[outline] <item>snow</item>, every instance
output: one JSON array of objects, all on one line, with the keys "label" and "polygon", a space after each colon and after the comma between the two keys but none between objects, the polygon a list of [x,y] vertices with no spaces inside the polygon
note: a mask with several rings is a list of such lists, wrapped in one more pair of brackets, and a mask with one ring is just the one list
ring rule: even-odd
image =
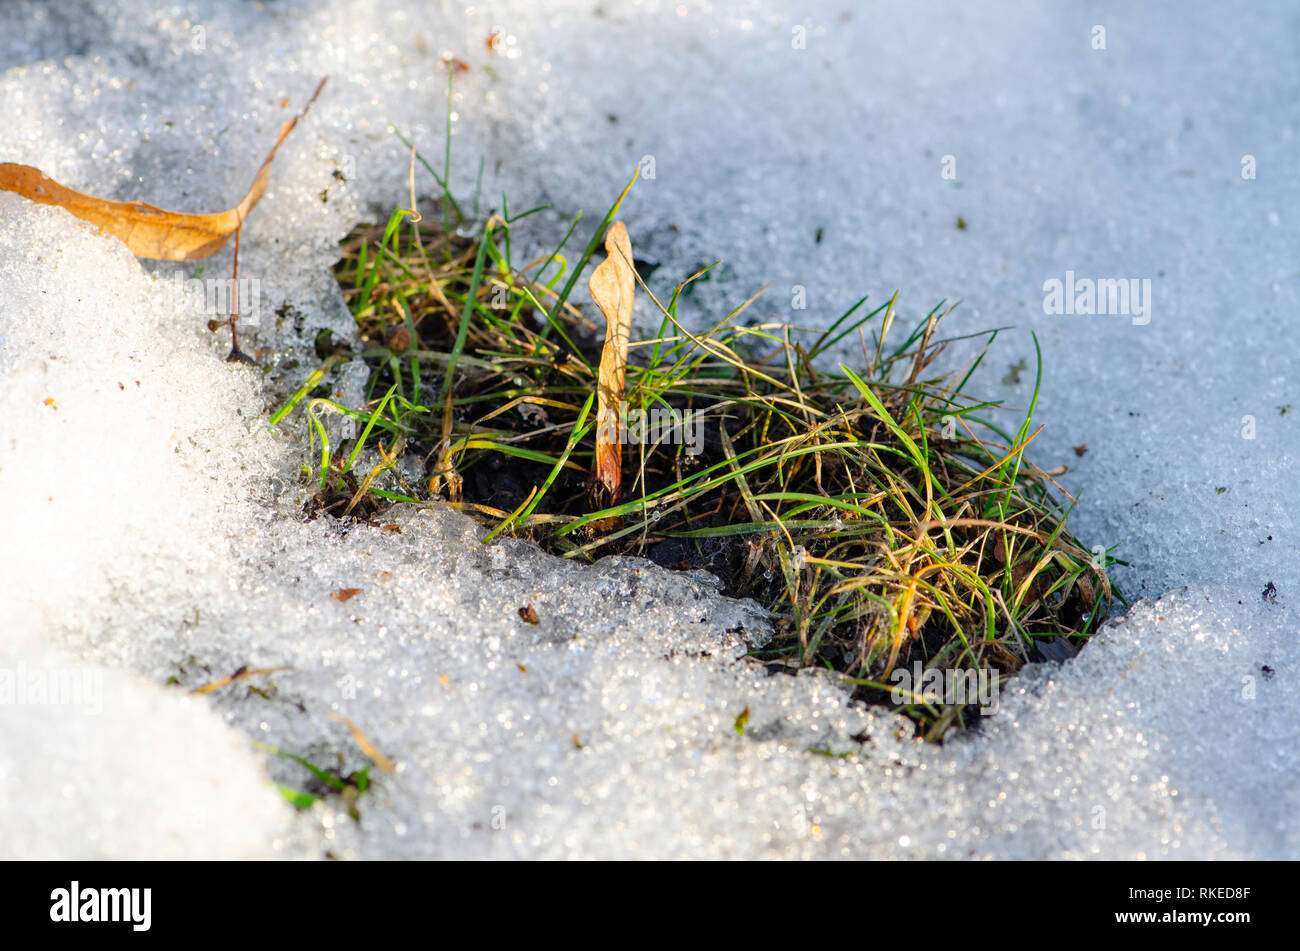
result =
[{"label": "snow", "polygon": [[[446,509],[394,510],[383,528],[300,521],[295,473],[306,456],[300,424],[270,430],[261,373],[222,362],[226,346],[172,288],[198,267],[139,261],[68,214],[0,193],[0,578],[0,782],[13,792],[0,818],[0,856],[138,856],[1295,857],[1300,851],[1294,598],[1300,589],[1293,484],[1300,429],[1296,346],[1284,323],[1296,309],[1295,14],[1282,4],[1230,10],[1184,3],[1094,4],[1084,13],[1046,4],[670,4],[362,2],[156,5],[128,3],[9,3],[0,8],[0,105],[7,120],[0,160],[34,164],[72,188],[181,210],[218,211],[241,197],[280,125],[329,73],[325,94],[278,153],[269,189],[244,233],[239,272],[260,282],[259,319],[249,338],[279,385],[301,380],[319,327],[346,333],[347,317],[328,271],[337,242],[357,220],[383,220],[406,196],[407,157],[391,122],[438,167],[446,109],[445,51],[470,64],[456,79],[453,188],[470,197],[484,157],[481,207],[553,205],[528,221],[527,240],[547,249],[579,209],[590,228],[639,164],[644,174],[623,208],[638,256],[660,263],[651,285],[669,286],[703,262],[726,261],[683,312],[699,328],[770,280],[756,314],[825,324],[865,293],[878,304],[900,287],[906,317],[960,297],[951,333],[1007,326],[971,387],[1022,408],[1031,396],[1034,331],[1046,361],[1033,457],[1084,493],[1071,525],[1088,544],[1121,545],[1120,585],[1143,599],[1065,666],[1037,666],[1003,688],[999,712],[942,749],[916,743],[891,714],[854,706],[825,674],[771,677],[738,658],[765,627],[754,606],[721,598],[708,581],[628,559],[573,565],[509,539],[484,546],[474,524]],[[270,782],[305,787],[302,768],[251,748],[254,739],[348,774],[367,762],[342,716],[398,764],[359,799],[359,822],[335,798],[295,814]],[[1077,276],[1152,281],[1152,320],[1044,314],[1043,283]],[[48,685],[63,671],[94,689],[61,703],[3,700],[18,675]],[[290,667],[197,697],[186,691],[242,668]],[[228,275],[229,247],[202,274]],[[808,311],[791,311],[795,285],[807,288]],[[343,371],[332,382],[345,400],[357,396]],[[1024,358],[1020,384],[1002,380]]]}]

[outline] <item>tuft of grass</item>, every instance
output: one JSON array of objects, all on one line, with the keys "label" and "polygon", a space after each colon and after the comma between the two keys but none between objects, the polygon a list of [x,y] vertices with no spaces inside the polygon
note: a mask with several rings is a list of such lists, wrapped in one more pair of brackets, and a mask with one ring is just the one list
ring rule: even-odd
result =
[{"label": "tuft of grass", "polygon": [[[503,195],[500,212],[468,230],[465,216],[447,191],[443,174],[442,223],[429,223],[400,208],[384,226],[361,227],[344,242],[336,273],[358,328],[361,349],[326,345],[322,364],[272,419],[278,423],[306,401],[315,462],[304,470],[316,486],[312,512],[371,517],[392,502],[440,499],[490,526],[485,542],[504,533],[526,537],[559,556],[589,560],[611,553],[640,553],[673,568],[706,568],[722,578],[729,594],[756,598],[772,612],[778,636],[753,658],[779,666],[823,666],[842,672],[866,700],[888,700],[893,672],[918,660],[930,668],[1014,673],[1029,660],[1070,655],[1095,630],[1115,594],[1106,572],[1113,554],[1085,548],[1066,528],[1074,500],[1025,457],[1043,374],[1040,352],[1028,414],[1013,434],[988,418],[999,403],[969,398],[964,389],[993,341],[958,375],[931,370],[949,342],[937,335],[948,308],[936,307],[910,327],[900,327],[898,296],[869,311],[861,299],[819,332],[778,322],[738,323],[756,297],[743,302],[704,333],[692,333],[678,320],[678,303],[708,267],[674,285],[664,301],[639,283],[661,317],[657,335],[633,344],[625,383],[631,447],[624,455],[626,499],[591,511],[584,490],[593,455],[598,330],[568,299],[628,191],[624,190],[576,258],[563,253],[581,218],[551,254],[516,265],[511,235],[536,208],[513,216]],[[319,394],[333,366],[345,359],[363,359],[371,369],[367,405],[350,408]],[[969,705],[908,692],[900,705],[933,739],[966,720]],[[860,342],[862,365],[820,366],[818,358],[849,338]],[[361,430],[350,446],[332,446],[323,416],[350,416]]]}]

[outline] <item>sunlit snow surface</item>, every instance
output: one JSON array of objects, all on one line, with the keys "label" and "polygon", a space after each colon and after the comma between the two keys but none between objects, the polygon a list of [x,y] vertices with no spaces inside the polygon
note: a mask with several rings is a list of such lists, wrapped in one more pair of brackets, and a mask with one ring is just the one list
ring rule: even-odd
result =
[{"label": "sunlit snow surface", "polygon": [[[259,324],[251,341],[281,389],[308,373],[315,330],[348,326],[328,268],[344,233],[406,201],[407,157],[390,123],[440,166],[449,52],[471,67],[456,77],[453,187],[470,208],[482,157],[481,212],[550,203],[519,238],[548,249],[580,209],[582,241],[637,165],[654,170],[633,189],[623,216],[659,290],[718,258],[727,263],[685,303],[685,319],[702,328],[770,280],[753,314],[825,325],[864,293],[879,303],[900,287],[902,316],[915,321],[941,299],[960,300],[949,334],[1006,327],[971,389],[1023,409],[1033,389],[1033,330],[1046,362],[1033,458],[1084,495],[1071,525],[1089,545],[1122,543],[1119,582],[1142,601],[1068,665],[1030,668],[978,731],[936,749],[905,738],[898,718],[847,704],[843,690],[819,673],[773,677],[737,658],[763,630],[762,615],[690,578],[631,559],[571,565],[513,540],[483,547],[479,528],[448,510],[395,510],[382,528],[299,521],[296,469],[307,456],[300,423],[270,433],[261,374],[222,362],[226,346],[170,288],[197,268],[142,261],[65,213],[0,193],[0,678],[85,677],[81,702],[0,705],[0,856],[146,856],[1295,857],[1300,854],[1300,693],[1295,468],[1300,416],[1295,315],[1300,298],[1296,111],[1300,16],[1291,5],[950,3],[732,4],[311,2],[262,4],[18,3],[0,5],[0,160],[33,164],[76,189],[183,210],[218,211],[241,197],[280,125],[329,74],[321,100],[278,154],[269,189],[245,231],[239,271],[260,281]],[[367,764],[342,715],[399,765],[362,796],[358,823],[336,797],[298,815],[271,785],[308,786],[302,768],[251,748],[255,739],[346,774]],[[1043,281],[1079,277],[1151,279],[1152,319],[1044,315]],[[292,667],[195,698],[187,690],[247,667]],[[230,247],[206,263],[205,276],[229,274]],[[808,310],[792,312],[795,285],[807,289]],[[856,339],[835,356],[860,363]]]}]

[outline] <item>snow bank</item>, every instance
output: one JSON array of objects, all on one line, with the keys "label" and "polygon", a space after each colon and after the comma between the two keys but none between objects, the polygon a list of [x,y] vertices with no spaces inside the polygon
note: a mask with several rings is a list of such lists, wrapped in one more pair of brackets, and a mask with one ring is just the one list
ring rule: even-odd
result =
[{"label": "snow bank", "polygon": [[[328,270],[336,242],[357,219],[382,220],[406,195],[406,157],[391,122],[437,163],[445,118],[444,50],[471,66],[456,82],[453,187],[471,197],[483,155],[482,215],[506,188],[514,210],[549,201],[554,211],[530,218],[532,241],[546,248],[580,208],[592,224],[639,163],[644,173],[624,209],[635,242],[665,288],[704,261],[728,263],[687,302],[697,326],[772,280],[757,313],[824,324],[865,292],[878,302],[901,286],[907,316],[959,295],[955,333],[1009,325],[974,388],[1024,406],[1033,380],[1031,329],[1042,339],[1046,365],[1036,460],[1072,466],[1066,485],[1087,488],[1073,526],[1088,543],[1123,544],[1125,590],[1150,597],[1065,667],[1038,667],[1004,688],[1000,712],[943,750],[905,740],[896,717],[856,707],[821,673],[772,677],[737,659],[763,624],[753,607],[634,559],[573,566],[511,540],[483,547],[474,525],[447,510],[395,510],[385,530],[296,518],[300,431],[268,432],[260,373],[233,365],[173,284],[198,268],[138,261],[67,214],[0,194],[0,577],[0,670],[101,684],[98,715],[76,697],[0,705],[0,780],[20,791],[0,817],[0,855],[679,856],[1295,857],[1297,851],[1295,591],[1296,345],[1283,328],[1297,301],[1293,212],[1300,185],[1281,172],[1294,148],[1294,36],[1284,13],[1165,4],[1074,13],[1048,5],[812,6],[504,4],[463,8],[341,1],[269,6],[15,3],[0,8],[0,101],[7,122],[0,160],[32,163],[73,188],[185,210],[216,211],[241,196],[280,124],[329,73],[325,95],[279,153],[269,189],[245,233],[239,271],[261,283],[252,343],[276,386],[301,380],[316,329],[348,325]],[[362,796],[355,822],[336,798],[295,815],[270,784],[309,785],[299,766],[249,749],[255,739],[345,774],[367,763],[341,715],[399,765]],[[1078,276],[1151,280],[1151,321],[1043,314],[1043,283]],[[289,667],[197,698],[184,692],[242,668]],[[808,289],[808,312],[790,312],[795,285]],[[228,248],[201,275],[228,276]]]}]

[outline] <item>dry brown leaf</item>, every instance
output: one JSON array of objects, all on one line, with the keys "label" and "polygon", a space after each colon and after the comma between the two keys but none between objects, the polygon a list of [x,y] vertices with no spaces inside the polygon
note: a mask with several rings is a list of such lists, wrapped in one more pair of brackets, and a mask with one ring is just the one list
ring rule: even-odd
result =
[{"label": "dry brown leaf", "polygon": [[614,221],[605,238],[606,258],[595,270],[588,283],[592,298],[606,318],[607,329],[600,362],[597,389],[597,431],[593,481],[593,492],[601,504],[612,504],[617,501],[621,485],[620,403],[623,397],[635,288],[632,248],[626,228],[621,221]]},{"label": "dry brown leaf", "polygon": [[363,592],[363,588],[342,588],[330,593],[329,597],[342,603],[344,603]]},{"label": "dry brown leaf", "polygon": [[190,214],[168,211],[140,202],[119,202],[84,194],[58,183],[34,167],[11,163],[0,163],[0,190],[12,191],[34,202],[62,207],[72,214],[99,227],[101,231],[118,238],[138,257],[172,260],[206,259],[220,249],[239,229],[267,188],[271,164],[278,148],[315,101],[324,85],[322,80],[311,100],[298,116],[283,123],[277,140],[264,161],[244,199],[234,208],[214,214]]}]

